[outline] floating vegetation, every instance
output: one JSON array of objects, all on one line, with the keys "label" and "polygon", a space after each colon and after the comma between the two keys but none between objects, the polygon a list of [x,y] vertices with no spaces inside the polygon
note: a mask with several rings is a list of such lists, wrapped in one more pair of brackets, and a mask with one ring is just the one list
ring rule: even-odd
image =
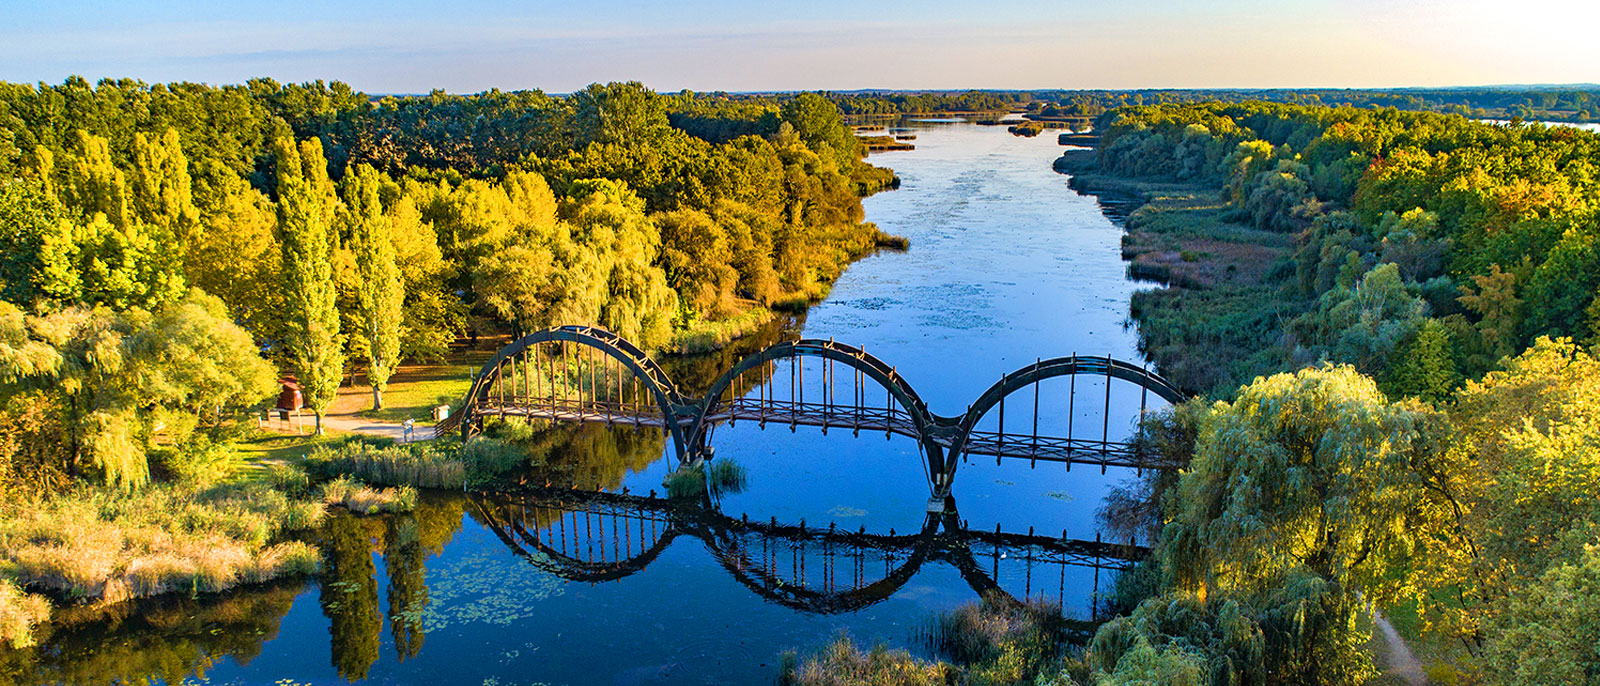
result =
[{"label": "floating vegetation", "polygon": [[566,588],[561,580],[519,560],[508,560],[504,555],[483,551],[439,563],[428,569],[426,581],[431,601],[419,612],[424,631],[430,633],[452,626],[473,623],[480,623],[504,626],[531,619],[541,612],[539,601],[562,595]]},{"label": "floating vegetation", "polygon": [[1070,502],[1076,499],[1071,493],[1064,491],[1050,491],[1045,494],[1048,497],[1066,502]]},{"label": "floating vegetation", "polygon": [[863,517],[867,515],[868,510],[841,505],[830,509],[828,513],[831,517],[844,518],[850,518]]}]

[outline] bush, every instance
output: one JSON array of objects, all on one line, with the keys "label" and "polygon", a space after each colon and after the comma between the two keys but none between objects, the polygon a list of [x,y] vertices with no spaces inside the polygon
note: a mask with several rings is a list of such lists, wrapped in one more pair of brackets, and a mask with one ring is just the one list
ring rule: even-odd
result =
[{"label": "bush", "polygon": [[0,642],[8,644],[13,648],[22,648],[34,645],[34,630],[37,625],[47,620],[50,615],[50,607],[46,598],[23,591],[9,580],[0,580]]},{"label": "bush", "polygon": [[236,472],[243,465],[243,459],[231,444],[214,442],[203,435],[197,435],[181,446],[163,448],[153,451],[151,456],[158,475],[169,481],[189,486],[204,487],[221,482]]}]

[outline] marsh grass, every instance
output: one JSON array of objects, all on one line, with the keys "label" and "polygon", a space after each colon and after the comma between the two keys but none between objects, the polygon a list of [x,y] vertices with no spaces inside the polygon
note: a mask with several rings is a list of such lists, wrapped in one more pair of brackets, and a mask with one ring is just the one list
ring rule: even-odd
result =
[{"label": "marsh grass", "polygon": [[367,484],[450,490],[481,486],[500,474],[524,463],[527,459],[525,451],[505,441],[477,436],[463,445],[437,441],[399,445],[362,441],[352,441],[336,446],[318,446],[305,460],[305,470],[317,481],[347,476]]},{"label": "marsh grass", "polygon": [[400,513],[413,511],[416,506],[418,494],[415,488],[404,485],[387,489],[375,489],[345,476],[341,476],[322,485],[321,489],[324,502],[329,505],[343,507],[355,514],[364,515],[379,513]]},{"label": "marsh grass", "polygon": [[783,686],[942,686],[955,683],[957,674],[948,665],[921,660],[902,650],[892,650],[880,645],[867,650],[860,649],[847,636],[841,636],[821,650],[798,661],[792,653],[784,656],[778,683]]},{"label": "marsh grass", "polygon": [[741,492],[747,485],[747,472],[742,466],[731,460],[724,459],[710,461],[683,467],[668,474],[662,483],[670,499],[695,498],[707,495],[715,497]]},{"label": "marsh grass", "polygon": [[50,606],[48,600],[41,596],[25,592],[8,580],[0,580],[0,642],[9,645],[13,648],[22,648],[31,646],[35,644],[34,629],[50,618]]},{"label": "marsh grass", "polygon": [[935,618],[920,636],[929,648],[963,669],[966,684],[997,684],[1032,683],[1037,675],[1058,673],[1068,666],[1062,654],[1065,643],[1065,624],[1059,605],[1042,602],[1020,603],[1006,596],[991,594],[978,603],[970,603]]},{"label": "marsh grass", "polygon": [[10,502],[0,508],[0,559],[8,576],[21,586],[67,599],[112,602],[173,592],[211,593],[284,576],[312,573],[320,566],[321,556],[315,548],[299,541],[276,542],[285,533],[315,527],[326,513],[321,502],[293,500],[263,484],[249,482],[201,490],[167,485],[152,486],[131,494],[83,487],[49,499]]},{"label": "marsh grass", "polygon": [[892,651],[880,646],[865,651],[843,636],[801,660],[787,655],[781,667],[779,681],[793,686],[820,686],[960,684],[979,686],[1088,683],[1088,667],[1066,640],[1066,624],[1058,605],[1040,602],[1020,603],[998,592],[935,618],[915,636],[928,650],[942,658],[937,662],[921,660],[903,651]]},{"label": "marsh grass", "polygon": [[699,354],[719,350],[733,341],[760,329],[773,319],[774,311],[764,307],[753,307],[735,315],[714,321],[708,320],[697,321],[688,327],[675,333],[668,349],[680,355]]}]

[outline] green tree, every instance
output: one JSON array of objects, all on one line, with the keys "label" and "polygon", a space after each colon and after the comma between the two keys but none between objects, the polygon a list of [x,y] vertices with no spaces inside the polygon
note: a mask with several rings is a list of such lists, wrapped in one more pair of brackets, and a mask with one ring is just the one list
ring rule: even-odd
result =
[{"label": "green tree", "polygon": [[1384,604],[1418,595],[1415,578],[1394,573],[1453,530],[1447,507],[1431,490],[1419,466],[1429,463],[1436,451],[1441,422],[1421,405],[1389,402],[1372,381],[1349,367],[1326,367],[1263,378],[1241,389],[1235,402],[1217,404],[1203,426],[1190,472],[1183,474],[1172,500],[1173,518],[1165,529],[1158,549],[1161,562],[1178,591],[1247,599],[1258,611],[1269,638],[1267,648],[1269,669],[1277,669],[1285,683],[1360,683],[1371,671],[1363,646],[1369,636],[1359,620],[1366,601]]},{"label": "green tree", "polygon": [[372,387],[374,410],[382,409],[382,394],[399,362],[405,286],[403,275],[397,263],[397,254],[392,238],[393,225],[390,217],[384,213],[379,193],[382,180],[376,170],[362,164],[347,176],[344,207],[351,247],[355,255],[357,307],[367,345],[368,363],[367,377]]},{"label": "green tree", "polygon": [[14,388],[34,388],[56,408],[63,433],[61,462],[71,473],[96,473],[105,483],[126,488],[138,487],[148,480],[147,447],[158,433],[174,443],[183,443],[198,424],[216,427],[225,409],[250,405],[272,394],[274,378],[270,364],[260,357],[250,336],[231,321],[220,300],[195,291],[183,300],[151,313],[136,308],[119,313],[104,307],[75,307],[45,315],[25,316],[12,305],[0,303],[0,379]]},{"label": "green tree", "polygon": [[40,182],[28,180],[16,180],[0,185],[0,299],[27,305],[41,302],[61,304],[75,302],[80,298],[82,281],[78,268],[78,246],[74,238],[72,224],[61,217],[61,208],[55,197],[44,190]]},{"label": "green tree", "polygon": [[332,262],[334,237],[331,224],[335,201],[320,140],[312,139],[296,145],[291,139],[279,139],[274,146],[277,173],[278,221],[284,272],[286,353],[298,373],[305,400],[317,417],[317,434],[323,433],[322,416],[336,395],[345,362],[341,340]]}]

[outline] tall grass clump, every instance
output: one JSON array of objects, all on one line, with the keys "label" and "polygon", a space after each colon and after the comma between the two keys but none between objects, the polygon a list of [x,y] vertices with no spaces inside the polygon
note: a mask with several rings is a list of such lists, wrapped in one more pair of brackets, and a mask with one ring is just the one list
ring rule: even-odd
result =
[{"label": "tall grass clump", "polygon": [[664,480],[663,485],[669,498],[696,498],[707,495],[717,497],[740,492],[745,488],[747,480],[747,472],[742,466],[733,461],[724,459],[684,466],[668,474]]},{"label": "tall grass clump", "polygon": [[416,489],[410,486],[399,486],[394,488],[379,490],[360,483],[346,476],[341,476],[322,485],[323,501],[329,505],[341,506],[355,514],[392,513],[410,512],[415,509],[418,495]]},{"label": "tall grass clump", "polygon": [[746,470],[738,463],[728,459],[723,459],[710,462],[704,467],[706,487],[709,493],[714,497],[742,492],[746,487],[748,478]]},{"label": "tall grass clump", "polygon": [[278,542],[286,532],[315,528],[325,513],[322,503],[292,499],[260,482],[199,490],[160,484],[130,494],[83,487],[49,499],[10,502],[0,507],[0,568],[19,586],[71,600],[118,601],[173,592],[208,593],[317,570],[322,557],[316,549],[300,541]]},{"label": "tall grass clump", "polygon": [[415,444],[382,446],[364,442],[351,442],[335,447],[317,447],[306,459],[305,465],[308,472],[319,479],[347,476],[368,484],[395,486],[404,485],[425,488],[461,490],[466,482],[465,468],[453,449],[419,443]]},{"label": "tall grass clump", "polygon": [[14,583],[8,580],[0,580],[0,642],[15,648],[31,647],[35,642],[34,629],[50,617],[50,605],[46,598],[23,591]]},{"label": "tall grass clump", "polygon": [[319,447],[306,457],[305,466],[310,475],[322,481],[346,475],[365,484],[452,490],[481,485],[524,462],[526,457],[521,449],[506,442],[486,437],[476,437],[461,445],[430,443],[426,444],[378,445],[366,442],[350,442],[334,447]]},{"label": "tall grass clump", "polygon": [[1054,674],[1077,667],[1076,660],[1064,659],[1065,623],[1058,605],[1041,602],[1022,603],[997,593],[988,595],[979,603],[971,603],[936,617],[922,635],[928,647],[964,670],[966,684],[998,684],[1031,683],[1040,675]]},{"label": "tall grass clump", "polygon": [[890,650],[880,645],[864,651],[857,647],[849,638],[841,636],[823,649],[800,660],[789,654],[784,656],[778,681],[781,686],[943,686],[954,682],[955,673],[945,664],[920,660],[902,650]]}]

